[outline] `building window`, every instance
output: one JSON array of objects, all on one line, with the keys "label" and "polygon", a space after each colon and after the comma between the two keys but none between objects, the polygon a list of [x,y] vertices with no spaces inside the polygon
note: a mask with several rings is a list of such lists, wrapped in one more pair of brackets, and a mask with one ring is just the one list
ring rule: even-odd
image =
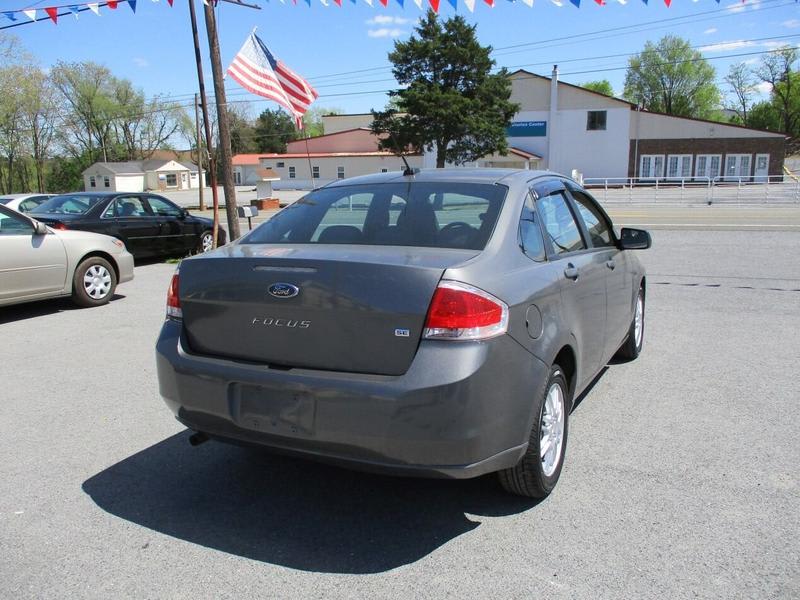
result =
[{"label": "building window", "polygon": [[340,179],[344,179],[345,177],[345,170],[344,166],[338,166],[337,169],[337,178]]},{"label": "building window", "polygon": [[664,155],[641,155],[640,160],[639,177],[642,179],[659,179],[664,177]]},{"label": "building window", "polygon": [[277,162],[276,164],[276,168],[284,168],[285,164],[284,162]]},{"label": "building window", "polygon": [[95,188],[96,186],[96,180],[95,176],[90,176],[89,181],[90,187]]},{"label": "building window", "polygon": [[769,162],[770,154],[756,154],[755,161],[754,175],[756,181],[764,182],[769,180]]},{"label": "building window", "polygon": [[381,173],[387,173],[388,171],[388,169],[386,168],[382,168],[381,171]]},{"label": "building window", "polygon": [[695,177],[712,180],[719,177],[721,169],[722,159],[721,155],[697,155],[695,159]]},{"label": "building window", "polygon": [[726,179],[737,180],[749,180],[751,173],[751,154],[727,154],[725,161],[725,171],[724,175]]},{"label": "building window", "polygon": [[168,173],[166,176],[166,186],[169,187],[177,187],[177,178],[176,174],[172,173]]},{"label": "building window", "polygon": [[108,176],[104,176],[104,187],[109,188],[110,186],[110,179]]},{"label": "building window", "polygon": [[678,179],[691,177],[692,155],[669,155],[667,158],[667,172],[666,177],[669,179]]},{"label": "building window", "polygon": [[607,111],[604,110],[600,111],[587,111],[587,130],[606,130],[607,115]]},{"label": "building window", "polygon": [[319,166],[313,166],[312,169],[312,177],[315,178],[320,178],[320,170]]},{"label": "building window", "polygon": [[288,169],[288,175],[290,179],[294,179],[296,176],[296,169],[294,166],[290,166]]}]

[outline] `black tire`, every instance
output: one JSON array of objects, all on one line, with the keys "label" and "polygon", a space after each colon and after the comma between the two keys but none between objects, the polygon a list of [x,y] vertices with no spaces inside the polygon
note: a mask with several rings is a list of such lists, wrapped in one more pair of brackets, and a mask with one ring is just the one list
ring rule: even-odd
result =
[{"label": "black tire", "polygon": [[[530,435],[528,448],[516,466],[498,472],[500,484],[507,491],[513,494],[533,498],[544,498],[552,492],[560,476],[566,451],[568,432],[569,411],[571,406],[570,388],[562,370],[557,364],[552,366],[547,384],[537,398],[535,409],[535,417]],[[541,455],[541,423],[544,415],[545,399],[554,385],[560,386],[563,417],[563,431],[557,462],[549,474],[545,472]]]},{"label": "black tire", "polygon": [[[645,328],[645,317],[646,311],[645,296],[644,289],[640,287],[638,293],[634,311],[634,315],[629,328],[628,334],[625,341],[618,350],[615,356],[620,359],[629,361],[637,358],[642,350],[644,340]],[[636,328],[636,317],[637,307],[641,299],[641,335],[637,344],[635,332]]]},{"label": "black tire", "polygon": [[[116,288],[117,282],[116,272],[112,266],[106,259],[96,256],[84,259],[78,266],[73,274],[72,295],[72,301],[77,305],[83,307],[92,307],[107,304],[113,296]],[[95,279],[98,283],[86,281],[87,275],[91,271],[97,274]],[[98,287],[99,283],[103,285]]]},{"label": "black tire", "polygon": [[[194,252],[196,254],[201,254],[213,248],[213,230],[204,230],[198,237],[198,242]],[[206,240],[210,240],[211,247],[206,247]]]}]

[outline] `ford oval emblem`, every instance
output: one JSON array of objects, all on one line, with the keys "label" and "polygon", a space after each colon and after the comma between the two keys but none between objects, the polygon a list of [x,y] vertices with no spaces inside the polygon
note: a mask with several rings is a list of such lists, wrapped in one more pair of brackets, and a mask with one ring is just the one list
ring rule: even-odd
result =
[{"label": "ford oval emblem", "polygon": [[291,298],[297,296],[300,290],[297,286],[287,283],[274,283],[268,287],[268,293],[275,298]]},{"label": "ford oval emblem", "polygon": [[274,283],[268,287],[268,293],[275,298],[291,298],[297,296],[300,290],[297,286],[287,283]]}]

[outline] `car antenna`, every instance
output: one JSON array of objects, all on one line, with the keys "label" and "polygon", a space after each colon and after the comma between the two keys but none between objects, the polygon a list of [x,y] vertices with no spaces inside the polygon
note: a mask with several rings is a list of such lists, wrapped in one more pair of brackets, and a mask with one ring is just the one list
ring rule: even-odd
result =
[{"label": "car antenna", "polygon": [[405,156],[399,146],[393,134],[390,130],[386,130],[391,140],[397,151],[397,155],[401,158],[405,166],[403,173],[404,176],[413,176],[419,173],[419,169],[410,167],[410,166]]}]

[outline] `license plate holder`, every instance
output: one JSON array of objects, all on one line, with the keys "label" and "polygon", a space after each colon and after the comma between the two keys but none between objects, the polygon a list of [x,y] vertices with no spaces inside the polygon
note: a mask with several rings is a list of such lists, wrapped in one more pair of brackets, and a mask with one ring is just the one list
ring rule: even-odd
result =
[{"label": "license plate holder", "polygon": [[284,436],[301,437],[313,437],[316,412],[316,400],[306,392],[272,388],[263,386],[244,384],[234,384],[232,392],[231,415],[235,423],[242,428]]}]

